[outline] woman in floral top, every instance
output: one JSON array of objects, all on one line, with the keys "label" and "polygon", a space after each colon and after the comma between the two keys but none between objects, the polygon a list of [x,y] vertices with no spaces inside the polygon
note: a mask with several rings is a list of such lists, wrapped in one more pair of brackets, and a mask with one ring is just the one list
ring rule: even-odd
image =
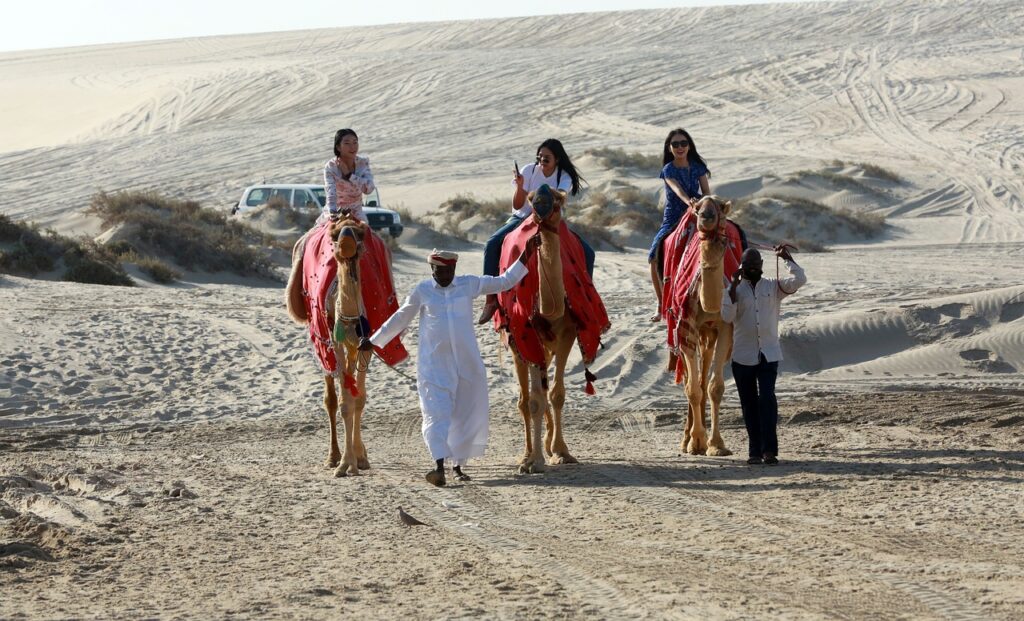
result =
[{"label": "woman in floral top", "polygon": [[366,221],[362,206],[362,195],[371,193],[376,188],[367,157],[358,156],[359,144],[358,137],[354,130],[346,128],[336,131],[334,143],[335,158],[327,161],[324,168],[324,182],[327,199],[320,220],[338,213],[343,209],[348,209],[362,221]]}]

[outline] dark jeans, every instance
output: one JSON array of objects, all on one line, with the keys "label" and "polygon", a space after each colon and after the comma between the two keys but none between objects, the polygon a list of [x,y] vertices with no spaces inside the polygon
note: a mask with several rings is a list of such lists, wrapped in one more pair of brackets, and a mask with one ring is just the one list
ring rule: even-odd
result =
[{"label": "dark jeans", "polygon": [[775,388],[778,371],[778,362],[767,362],[762,353],[756,366],[750,366],[732,362],[732,372],[739,395],[743,416],[749,439],[749,457],[761,457],[767,454],[778,455],[777,425],[778,411]]},{"label": "dark jeans", "polygon": [[[511,215],[506,223],[496,231],[486,242],[484,252],[484,262],[483,271],[484,275],[493,276],[499,275],[501,249],[505,237],[522,223],[523,219]],[[592,278],[595,262],[595,252],[589,244],[579,235],[573,232],[580,241],[585,255],[586,266],[588,273]]]}]

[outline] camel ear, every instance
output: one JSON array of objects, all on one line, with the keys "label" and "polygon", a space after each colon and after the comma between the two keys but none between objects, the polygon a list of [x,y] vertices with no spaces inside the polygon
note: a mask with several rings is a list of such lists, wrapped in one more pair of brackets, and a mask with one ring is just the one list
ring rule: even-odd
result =
[{"label": "camel ear", "polygon": [[554,199],[554,203],[556,207],[561,208],[566,203],[568,195],[566,191],[562,190],[555,190],[553,193]]},{"label": "camel ear", "polygon": [[527,201],[528,202],[532,204],[535,197],[536,191],[533,191],[529,192],[526,199]]},{"label": "camel ear", "polygon": [[727,215],[730,213],[732,206],[732,201],[727,201],[722,202],[722,210],[723,214]]}]

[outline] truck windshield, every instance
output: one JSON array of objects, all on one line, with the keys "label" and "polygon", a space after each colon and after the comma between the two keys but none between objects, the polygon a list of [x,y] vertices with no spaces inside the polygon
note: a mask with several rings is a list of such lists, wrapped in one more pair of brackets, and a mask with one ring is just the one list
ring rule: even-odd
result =
[{"label": "truck windshield", "polygon": [[322,208],[326,202],[326,191],[322,188],[313,188],[312,191],[319,203]]}]

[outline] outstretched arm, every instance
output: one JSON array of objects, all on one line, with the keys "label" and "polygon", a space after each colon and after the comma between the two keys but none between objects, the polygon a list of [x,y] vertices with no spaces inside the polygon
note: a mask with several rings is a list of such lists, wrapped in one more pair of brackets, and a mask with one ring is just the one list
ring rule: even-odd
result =
[{"label": "outstretched arm", "polygon": [[776,249],[777,255],[782,258],[790,274],[788,277],[779,279],[780,294],[780,298],[793,293],[807,282],[807,279],[804,271],[793,259],[787,246],[783,244]]},{"label": "outstretched arm", "polygon": [[493,294],[505,291],[516,285],[528,272],[526,264],[532,256],[541,243],[541,238],[539,234],[530,238],[520,255],[518,261],[508,268],[499,277],[485,276],[477,277],[478,288],[476,295]]},{"label": "outstretched arm", "polygon": [[369,350],[374,346],[383,347],[408,327],[419,311],[422,303],[417,287],[413,290],[400,307],[370,338],[362,338],[359,345],[360,350]]}]

